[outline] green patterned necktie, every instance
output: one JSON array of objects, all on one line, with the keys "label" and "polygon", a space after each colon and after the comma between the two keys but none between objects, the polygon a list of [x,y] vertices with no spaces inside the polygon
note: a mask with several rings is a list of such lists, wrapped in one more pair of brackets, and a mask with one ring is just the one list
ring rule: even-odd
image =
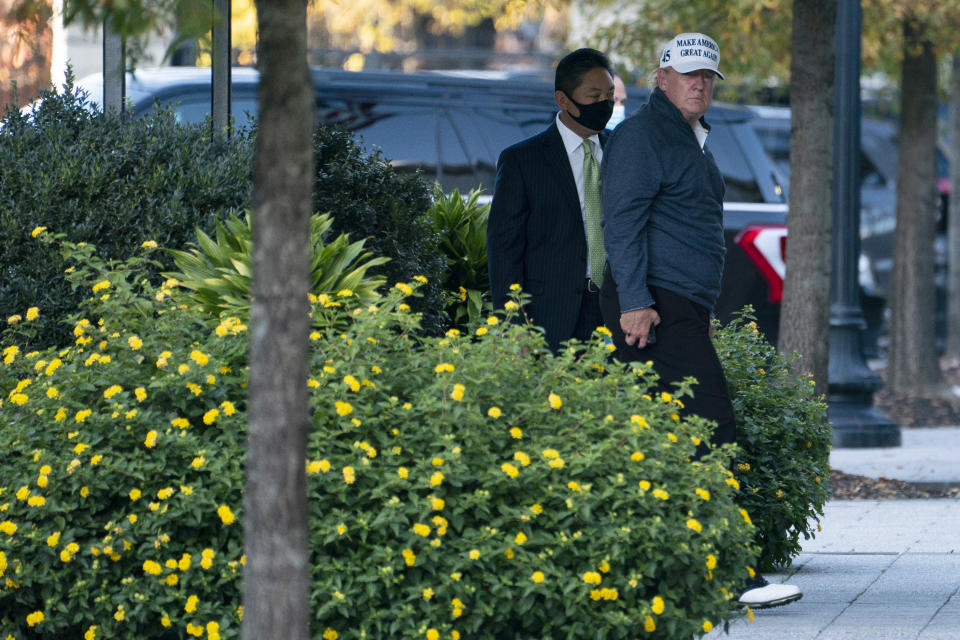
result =
[{"label": "green patterned necktie", "polygon": [[599,167],[596,159],[593,154],[593,142],[586,138],[581,145],[584,151],[584,203],[586,235],[590,268],[590,277],[598,287],[602,283],[603,271],[606,259],[601,222],[602,212],[600,189]]}]

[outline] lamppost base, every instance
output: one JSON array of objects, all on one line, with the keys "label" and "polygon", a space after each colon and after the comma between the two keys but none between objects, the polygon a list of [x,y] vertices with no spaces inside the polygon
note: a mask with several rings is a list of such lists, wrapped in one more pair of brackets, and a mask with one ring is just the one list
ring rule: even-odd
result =
[{"label": "lamppost base", "polygon": [[831,396],[828,409],[828,417],[832,425],[832,443],[835,448],[896,447],[901,446],[901,433],[899,425],[892,421],[868,401],[851,401]]}]

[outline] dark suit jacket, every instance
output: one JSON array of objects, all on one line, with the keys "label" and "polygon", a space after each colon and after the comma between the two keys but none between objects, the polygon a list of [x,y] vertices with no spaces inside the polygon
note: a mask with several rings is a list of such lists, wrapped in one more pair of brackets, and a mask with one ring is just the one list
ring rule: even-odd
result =
[{"label": "dark suit jacket", "polygon": [[546,131],[506,148],[500,155],[487,232],[488,267],[493,304],[499,309],[510,297],[510,285],[517,283],[532,297],[525,309],[536,324],[544,328],[548,344],[553,349],[573,335],[586,282],[587,248],[579,198],[569,160],[555,121]]}]

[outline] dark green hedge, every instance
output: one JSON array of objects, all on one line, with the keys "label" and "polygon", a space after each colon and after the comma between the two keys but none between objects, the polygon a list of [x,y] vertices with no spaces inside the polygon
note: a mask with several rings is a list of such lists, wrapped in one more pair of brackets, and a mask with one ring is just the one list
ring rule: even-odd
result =
[{"label": "dark green hedge", "polygon": [[154,240],[161,246],[181,247],[195,238],[195,227],[211,230],[215,219],[231,209],[244,207],[251,199],[253,146],[247,137],[211,137],[208,126],[178,124],[172,112],[160,110],[145,119],[135,120],[129,116],[109,117],[90,109],[86,97],[68,82],[63,93],[45,92],[31,118],[11,109],[4,114],[0,134],[0,280],[0,311],[4,317],[22,313],[30,306],[38,306],[41,312],[37,345],[60,343],[69,330],[61,321],[88,292],[73,293],[61,275],[65,266],[58,255],[29,237],[37,225],[68,234],[71,240],[94,243],[104,259],[116,259],[132,255],[143,241]]},{"label": "dark green hedge", "polygon": [[[64,265],[59,257],[29,236],[38,225],[67,234],[72,241],[93,243],[105,260],[129,257],[148,239],[164,247],[181,249],[194,240],[196,227],[211,233],[215,223],[231,210],[252,207],[254,130],[231,137],[211,136],[209,124],[179,124],[171,111],[159,109],[145,118],[113,117],[94,111],[69,80],[62,93],[46,92],[30,118],[11,108],[0,119],[0,274],[0,329],[6,318],[35,306],[41,311],[33,346],[60,344],[69,338],[63,319],[77,308],[80,298],[90,292],[72,292],[62,276]],[[424,329],[432,334],[442,330],[443,306],[440,286],[446,266],[437,237],[425,213],[430,205],[430,187],[417,175],[398,174],[381,155],[368,156],[347,131],[320,129],[315,132],[316,172],[314,211],[331,213],[335,219],[334,233],[348,232],[354,241],[368,236],[367,248],[392,260],[379,270],[391,284],[423,274],[429,282],[414,306],[424,313]]]}]

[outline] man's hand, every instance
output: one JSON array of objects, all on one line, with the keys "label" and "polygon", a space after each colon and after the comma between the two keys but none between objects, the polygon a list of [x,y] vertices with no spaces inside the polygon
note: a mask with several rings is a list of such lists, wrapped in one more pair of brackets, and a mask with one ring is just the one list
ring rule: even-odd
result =
[{"label": "man's hand", "polygon": [[621,328],[625,335],[625,340],[628,345],[635,345],[639,349],[646,348],[650,327],[660,323],[660,318],[658,314],[651,306],[647,308],[632,310],[621,314],[620,322]]}]

